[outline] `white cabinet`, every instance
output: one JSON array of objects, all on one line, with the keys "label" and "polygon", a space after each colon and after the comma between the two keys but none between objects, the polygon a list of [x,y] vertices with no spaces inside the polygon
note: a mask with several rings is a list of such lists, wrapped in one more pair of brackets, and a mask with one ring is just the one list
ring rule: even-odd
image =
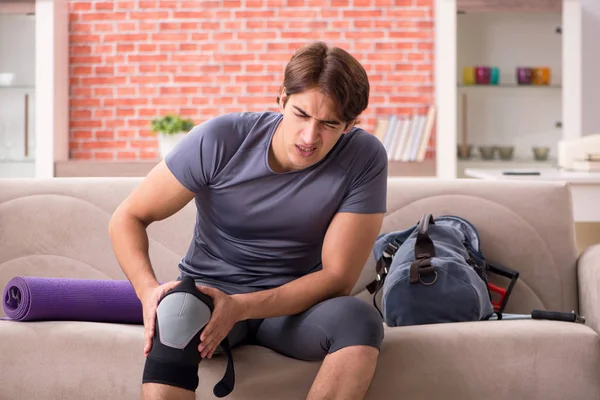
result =
[{"label": "white cabinet", "polygon": [[[600,48],[597,43],[600,36],[600,2],[589,0],[543,0],[502,2],[497,0],[455,0],[436,0],[436,102],[439,110],[437,128],[437,176],[444,178],[463,177],[464,168],[547,166],[556,164],[557,145],[560,140],[574,138],[600,131],[600,73]],[[463,81],[463,67],[492,66],[500,68],[500,82],[496,85],[465,85]],[[548,67],[551,71],[550,85],[517,85],[516,67]],[[511,160],[502,160],[497,157],[493,160],[481,159],[478,146],[514,146],[514,152]],[[471,158],[465,160],[457,156],[457,146],[464,142],[474,145]],[[541,162],[534,159],[532,147],[549,147],[549,159]]]},{"label": "white cabinet", "polygon": [[36,0],[38,1],[0,2],[0,178],[13,177],[54,177],[54,161],[68,159],[68,11],[66,0]]},{"label": "white cabinet", "polygon": [[35,16],[31,13],[14,13],[0,14],[0,163],[0,176],[4,177],[23,176],[34,176],[35,146],[35,135],[33,123],[35,116],[33,106],[35,102]]},{"label": "white cabinet", "polygon": [[[465,142],[473,148],[468,158],[459,158],[457,165],[457,176],[462,177],[464,168],[472,167],[476,163],[480,166],[517,163],[524,165],[555,164],[558,143],[562,134],[562,39],[560,34],[561,18],[560,13],[538,12],[488,12],[457,14],[457,112],[458,146]],[[475,66],[496,67],[499,72],[498,84],[472,84],[464,81],[463,71],[473,72]],[[528,68],[529,73],[537,67],[548,68],[550,79],[548,85],[519,84],[517,77],[517,68]],[[534,159],[534,148],[549,148],[547,159],[540,161]],[[491,147],[494,151],[492,160],[484,158],[479,150],[487,151]],[[505,148],[505,154],[500,154],[499,148]]]}]

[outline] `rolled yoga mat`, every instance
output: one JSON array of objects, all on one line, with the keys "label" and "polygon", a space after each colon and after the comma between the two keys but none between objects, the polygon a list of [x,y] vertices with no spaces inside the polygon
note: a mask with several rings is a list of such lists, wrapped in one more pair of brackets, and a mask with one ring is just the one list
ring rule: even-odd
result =
[{"label": "rolled yoga mat", "polygon": [[14,277],[7,284],[3,293],[3,306],[6,316],[10,319],[21,321],[37,321],[60,320],[143,324],[142,306],[130,282],[126,280],[93,280],[62,278],[30,277]]}]

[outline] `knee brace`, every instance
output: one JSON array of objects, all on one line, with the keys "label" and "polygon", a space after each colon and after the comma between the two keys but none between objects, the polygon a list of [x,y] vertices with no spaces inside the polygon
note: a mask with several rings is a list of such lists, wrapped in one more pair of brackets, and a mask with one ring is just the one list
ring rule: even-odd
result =
[{"label": "knee brace", "polygon": [[[155,329],[151,349],[146,359],[142,382],[147,383],[151,382],[180,387],[192,391],[196,390],[199,382],[198,373],[198,368],[201,358],[198,348],[200,341],[200,334],[208,323],[212,314],[213,308],[212,299],[197,290],[194,280],[190,277],[184,277],[180,284],[163,295],[159,301],[156,314]],[[227,354],[228,362],[224,377],[214,388],[213,393],[218,397],[225,397],[233,390],[235,379],[233,360],[227,336],[220,344]]]}]

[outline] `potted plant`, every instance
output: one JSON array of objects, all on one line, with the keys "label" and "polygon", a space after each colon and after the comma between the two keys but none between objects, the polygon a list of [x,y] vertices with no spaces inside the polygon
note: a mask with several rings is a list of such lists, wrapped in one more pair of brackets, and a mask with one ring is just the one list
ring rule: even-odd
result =
[{"label": "potted plant", "polygon": [[194,127],[194,122],[190,119],[184,119],[177,115],[170,114],[153,119],[151,125],[151,130],[159,135],[159,151],[160,157],[164,159],[167,153]]}]

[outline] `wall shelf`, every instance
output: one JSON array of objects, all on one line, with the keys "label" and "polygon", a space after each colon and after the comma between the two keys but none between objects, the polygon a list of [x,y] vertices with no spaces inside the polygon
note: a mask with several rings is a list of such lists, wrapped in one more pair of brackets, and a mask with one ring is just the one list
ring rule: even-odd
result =
[{"label": "wall shelf", "polygon": [[499,11],[520,12],[560,12],[562,5],[562,0],[522,0],[518,1],[494,0],[457,0],[457,7],[460,12],[482,13]]},{"label": "wall shelf", "polygon": [[547,85],[522,85],[506,83],[507,84],[499,84],[495,85],[489,84],[466,85],[462,84],[458,84],[457,87],[461,89],[512,89],[535,90],[562,89],[562,85],[557,84]]},{"label": "wall shelf", "polygon": [[18,163],[31,164],[35,162],[35,160],[33,159],[21,158],[23,159],[0,159],[0,164],[9,164]]},{"label": "wall shelf", "polygon": [[31,85],[16,85],[12,86],[0,86],[0,90],[35,90],[35,86]]}]

